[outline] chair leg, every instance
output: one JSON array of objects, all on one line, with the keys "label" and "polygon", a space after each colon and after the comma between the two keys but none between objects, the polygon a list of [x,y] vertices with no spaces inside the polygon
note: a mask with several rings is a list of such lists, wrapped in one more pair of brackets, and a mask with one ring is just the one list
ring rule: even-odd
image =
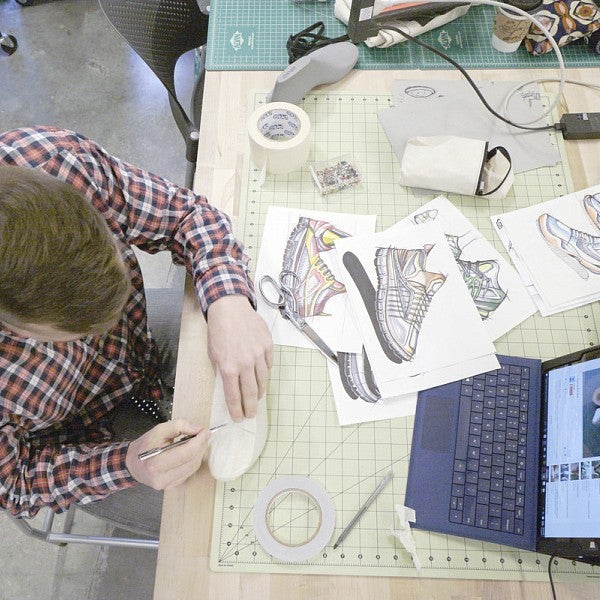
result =
[{"label": "chair leg", "polygon": [[74,510],[71,509],[66,519],[63,533],[53,533],[52,528],[55,514],[51,510],[47,510],[41,527],[32,527],[25,519],[13,518],[15,524],[21,531],[27,535],[56,545],[63,546],[70,543],[76,543],[109,546],[131,547],[145,549],[158,550],[159,540],[155,539],[131,538],[123,538],[106,536],[80,535],[70,533],[73,520]]},{"label": "chair leg", "polygon": [[194,179],[196,164],[193,162],[187,161],[186,166],[185,183],[185,187],[191,190],[193,190]]},{"label": "chair leg", "polygon": [[200,128],[203,94],[206,71],[206,47],[205,45],[199,48],[198,57],[198,74],[195,80],[191,98],[191,113],[192,121],[197,128]]}]

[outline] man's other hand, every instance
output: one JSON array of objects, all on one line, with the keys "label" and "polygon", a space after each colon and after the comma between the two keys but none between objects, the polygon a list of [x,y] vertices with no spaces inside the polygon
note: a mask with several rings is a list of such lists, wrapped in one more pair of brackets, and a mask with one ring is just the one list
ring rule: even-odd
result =
[{"label": "man's other hand", "polygon": [[207,315],[208,329],[208,352],[211,360],[220,373],[222,378],[226,402],[233,421],[240,421],[244,418],[251,418],[255,416],[257,402],[265,393],[269,371],[273,360],[273,347],[271,335],[264,321],[252,307],[247,298],[241,295],[223,296],[209,306]]}]

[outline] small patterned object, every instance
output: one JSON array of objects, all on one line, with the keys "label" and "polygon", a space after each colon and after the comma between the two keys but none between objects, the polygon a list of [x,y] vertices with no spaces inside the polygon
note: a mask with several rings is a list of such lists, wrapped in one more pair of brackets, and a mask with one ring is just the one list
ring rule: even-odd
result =
[{"label": "small patterned object", "polygon": [[338,191],[349,186],[357,184],[361,181],[360,176],[357,170],[351,163],[346,160],[339,160],[336,164],[319,169],[311,169],[312,172],[319,189],[323,195]]},{"label": "small patterned object", "polygon": [[[537,19],[547,28],[559,47],[566,45],[576,40],[587,37],[600,28],[600,10],[592,0],[543,0],[542,7],[532,15]],[[525,48],[534,56],[544,54],[552,50],[550,43],[537,27],[532,25],[524,41]]]}]

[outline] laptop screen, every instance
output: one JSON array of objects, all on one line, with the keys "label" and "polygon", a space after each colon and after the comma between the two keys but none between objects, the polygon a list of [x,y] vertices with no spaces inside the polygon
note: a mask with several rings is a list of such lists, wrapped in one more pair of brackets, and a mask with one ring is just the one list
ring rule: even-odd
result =
[{"label": "laptop screen", "polygon": [[545,472],[544,517],[542,521],[542,535],[547,538],[563,537],[582,538],[600,537],[600,358],[571,364],[548,370],[545,375],[546,416]]}]

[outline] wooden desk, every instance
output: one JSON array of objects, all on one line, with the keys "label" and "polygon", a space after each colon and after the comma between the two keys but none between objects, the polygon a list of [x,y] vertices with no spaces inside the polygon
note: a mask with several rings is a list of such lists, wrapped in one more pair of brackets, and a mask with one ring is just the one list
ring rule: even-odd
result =
[{"label": "wooden desk", "polygon": [[[550,599],[551,593],[549,582],[518,582],[370,577],[279,575],[273,574],[212,573],[208,568],[215,484],[204,465],[197,474],[177,489],[167,491],[165,495],[154,600],[242,599],[246,600],[351,599],[358,598],[384,600],[401,599],[454,600],[492,598],[518,600]],[[238,213],[240,190],[240,177],[247,140],[246,125],[248,93],[253,89],[268,90],[274,83],[277,72],[209,72],[206,79],[201,136],[195,188],[232,216]],[[188,284],[184,306],[173,416],[187,418],[195,422],[209,424],[213,382],[213,372],[205,353],[206,341],[205,321],[200,312],[192,290]],[[392,79],[459,79],[459,73],[451,71],[354,71],[348,78],[330,88],[351,91],[369,90],[390,93]],[[600,182],[600,141],[568,142],[569,160],[576,190]],[[588,599],[600,596],[600,582],[556,583],[558,599]],[[566,104],[572,113],[599,106],[598,93],[579,86],[567,86]],[[474,80],[522,80],[555,75],[547,71],[473,71]],[[593,69],[569,72],[572,79],[600,81]]]}]

